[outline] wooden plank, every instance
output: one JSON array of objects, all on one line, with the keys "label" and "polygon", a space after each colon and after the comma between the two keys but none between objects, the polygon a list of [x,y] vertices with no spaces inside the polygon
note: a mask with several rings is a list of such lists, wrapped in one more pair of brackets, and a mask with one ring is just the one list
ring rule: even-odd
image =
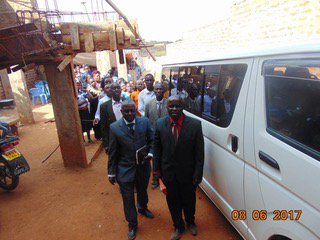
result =
[{"label": "wooden plank", "polygon": [[70,55],[68,56],[65,58],[64,59],[58,66],[57,68],[58,68],[61,73],[72,60],[74,58]]},{"label": "wooden plank", "polygon": [[[78,23],[78,31],[80,35],[85,33],[88,32],[106,31],[109,29],[108,24],[112,22],[112,23],[116,25],[120,28],[121,27],[125,29],[125,30],[129,30],[128,26],[126,24],[123,20],[115,21],[108,20],[110,21],[98,22],[93,22],[87,23],[81,22],[83,23]],[[56,28],[60,29],[60,30],[63,35],[66,34],[70,34],[70,25],[71,27],[72,23],[58,23],[60,24],[56,24]],[[130,20],[129,22],[134,25],[137,26],[137,20]]]},{"label": "wooden plank", "polygon": [[21,64],[16,66],[12,68],[11,67],[12,72],[15,72],[23,68],[24,66],[24,64]]},{"label": "wooden plank", "polygon": [[119,58],[119,62],[120,64],[124,64],[125,63],[124,58],[124,53],[122,49],[120,49],[119,51],[118,49]]},{"label": "wooden plank", "polygon": [[125,36],[124,37],[125,32],[124,34],[124,30],[123,28],[119,28],[119,26],[116,30],[117,36],[117,41],[119,45],[123,45],[124,43],[124,38]]},{"label": "wooden plank", "polygon": [[110,50],[112,51],[117,50],[117,40],[116,35],[115,24],[112,22],[110,22],[108,26],[109,26],[109,34],[110,46]]},{"label": "wooden plank", "polygon": [[70,24],[70,30],[71,40],[72,48],[75,50],[80,50],[80,42],[79,38],[78,25],[74,23],[75,24]]},{"label": "wooden plank", "polygon": [[81,128],[81,122],[78,110],[77,101],[74,95],[73,78],[72,76],[71,65],[68,65],[61,73],[57,68],[58,63],[52,63],[54,64],[44,66],[50,90],[51,98],[58,135],[62,157],[63,158],[64,166],[76,166],[87,167],[88,165],[86,154],[83,141],[83,136]]},{"label": "wooden plank", "polygon": [[85,50],[87,52],[92,52],[94,49],[94,45],[93,36],[91,32],[89,33],[84,33]]},{"label": "wooden plank", "polygon": [[130,40],[130,44],[133,45],[137,45],[137,42],[135,36],[131,34],[130,36],[129,34]]}]

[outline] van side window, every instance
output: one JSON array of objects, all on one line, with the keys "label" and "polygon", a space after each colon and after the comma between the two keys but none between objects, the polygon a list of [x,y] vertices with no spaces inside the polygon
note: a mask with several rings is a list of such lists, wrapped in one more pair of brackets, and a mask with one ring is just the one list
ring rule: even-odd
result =
[{"label": "van side window", "polygon": [[180,75],[178,82],[178,85],[181,84],[182,91],[184,91],[181,96],[184,100],[185,104],[185,109],[190,112],[197,115],[200,115],[201,111],[201,99],[202,83],[204,75],[203,73],[204,69],[203,66],[196,66],[194,67],[182,67],[179,69]]},{"label": "van side window", "polygon": [[203,116],[206,117],[212,118],[212,121],[217,125],[222,127],[226,127],[230,124],[243,81],[246,73],[247,68],[247,64],[228,64],[226,65],[213,65],[205,67],[205,86],[203,98]]},{"label": "van side window", "polygon": [[219,78],[221,66],[219,65],[208,65],[210,66],[205,66],[205,78],[202,95],[202,102],[203,106],[202,111],[202,116],[208,120],[217,123],[218,113],[216,110],[217,108],[217,96],[218,92]]},{"label": "van side window", "polygon": [[268,61],[264,63],[263,70],[266,92],[267,128],[268,132],[296,148],[312,156],[319,155],[320,151],[320,72],[319,61],[311,60],[303,60],[294,60]]}]

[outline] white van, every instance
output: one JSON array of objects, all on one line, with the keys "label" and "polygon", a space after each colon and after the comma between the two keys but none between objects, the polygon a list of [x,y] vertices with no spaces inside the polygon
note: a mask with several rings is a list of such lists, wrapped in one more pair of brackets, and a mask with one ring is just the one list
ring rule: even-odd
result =
[{"label": "white van", "polygon": [[320,44],[282,48],[255,53],[237,54],[201,60],[167,64],[163,66],[162,76],[187,92],[185,113],[202,121],[203,132],[205,140],[205,161],[203,181],[201,187],[208,196],[237,230],[244,239],[272,240],[277,239],[320,239]]}]

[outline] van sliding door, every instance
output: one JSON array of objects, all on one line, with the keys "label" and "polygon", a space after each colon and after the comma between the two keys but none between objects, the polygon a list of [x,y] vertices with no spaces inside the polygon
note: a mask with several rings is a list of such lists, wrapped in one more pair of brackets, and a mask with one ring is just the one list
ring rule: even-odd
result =
[{"label": "van sliding door", "polygon": [[320,189],[319,185],[320,177],[320,54],[301,54],[297,56],[284,56],[277,58],[265,58],[261,60],[255,98],[254,135],[256,164],[259,172],[259,180],[265,208],[268,214],[259,231],[266,236],[266,232],[279,234],[295,239],[320,239]]}]

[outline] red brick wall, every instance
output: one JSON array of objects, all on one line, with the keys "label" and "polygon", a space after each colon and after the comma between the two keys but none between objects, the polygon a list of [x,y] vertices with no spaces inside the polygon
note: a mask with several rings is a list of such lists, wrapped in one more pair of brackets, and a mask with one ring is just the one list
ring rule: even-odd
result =
[{"label": "red brick wall", "polygon": [[29,91],[29,89],[34,87],[34,83],[37,78],[37,74],[35,69],[32,69],[25,72],[25,74],[26,84],[28,89]]},{"label": "red brick wall", "polygon": [[5,92],[2,84],[1,77],[0,78],[0,100],[7,98],[5,96]]}]

